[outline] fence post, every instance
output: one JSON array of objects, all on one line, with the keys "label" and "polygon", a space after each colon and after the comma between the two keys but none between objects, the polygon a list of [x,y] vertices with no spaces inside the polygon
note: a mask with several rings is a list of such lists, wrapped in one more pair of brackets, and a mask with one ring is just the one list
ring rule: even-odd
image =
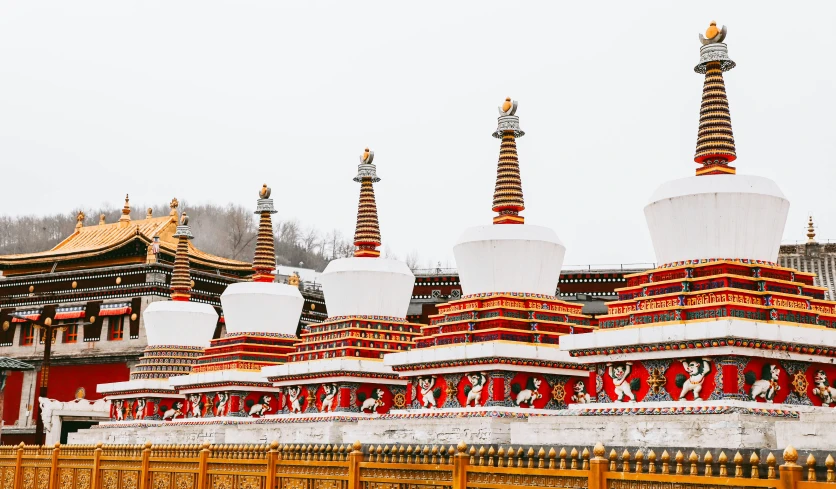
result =
[{"label": "fence post", "polygon": [[802,481],[802,467],[796,463],[798,459],[798,452],[790,445],[784,450],[783,457],[784,463],[779,467],[781,486],[784,489],[795,489],[798,482]]},{"label": "fence post", "polygon": [[588,487],[590,489],[606,489],[606,475],[605,473],[608,469],[608,460],[604,458],[605,452],[605,448],[601,443],[597,443],[593,449],[593,457],[590,461]]},{"label": "fence post", "polygon": [[99,487],[100,475],[100,464],[101,460],[103,443],[99,442],[96,446],[94,453],[92,470],[91,481],[91,488],[96,489]]},{"label": "fence post", "polygon": [[469,462],[469,454],[466,453],[467,445],[461,440],[457,446],[457,452],[453,461],[453,466],[452,489],[466,489],[467,485],[467,473]]},{"label": "fence post", "polygon": [[60,453],[60,442],[56,442],[52,451],[51,458],[50,476],[49,483],[49,489],[56,489],[58,486],[58,461]]},{"label": "fence post", "polygon": [[211,454],[210,443],[207,441],[202,444],[202,448],[199,453],[198,466],[198,476],[197,489],[206,489],[208,481],[208,476],[207,472],[208,468],[208,460]]},{"label": "fence post", "polygon": [[[140,489],[146,489],[151,486],[149,485],[150,474],[149,470],[150,464],[150,458],[152,445],[150,441],[145,441],[141,455],[140,478]],[[95,487],[91,489],[99,489]]]},{"label": "fence post", "polygon": [[352,450],[349,454],[348,489],[360,489],[360,464],[363,460],[362,444],[356,440],[352,446]]},{"label": "fence post", "polygon": [[277,441],[273,441],[271,444],[267,453],[267,469],[266,474],[265,489],[274,489],[276,486],[276,474],[278,455],[278,451],[279,445]]},{"label": "fence post", "polygon": [[18,447],[16,458],[15,466],[14,487],[16,489],[20,489],[22,486],[22,463],[24,448],[24,444],[25,443],[21,442]]}]

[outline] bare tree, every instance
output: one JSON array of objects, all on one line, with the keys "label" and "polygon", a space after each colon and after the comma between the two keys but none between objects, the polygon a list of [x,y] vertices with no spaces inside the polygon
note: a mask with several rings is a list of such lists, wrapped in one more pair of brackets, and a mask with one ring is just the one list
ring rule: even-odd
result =
[{"label": "bare tree", "polygon": [[420,257],[417,250],[413,249],[406,257],[406,263],[409,268],[413,270],[417,269],[420,261]]}]

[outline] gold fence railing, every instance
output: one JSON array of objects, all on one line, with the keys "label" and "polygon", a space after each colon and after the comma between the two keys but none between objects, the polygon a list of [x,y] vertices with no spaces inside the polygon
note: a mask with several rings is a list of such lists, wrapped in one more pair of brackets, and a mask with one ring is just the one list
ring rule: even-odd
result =
[{"label": "gold fence railing", "polygon": [[270,445],[106,445],[0,446],[0,489],[503,489],[510,486],[519,489],[559,488],[589,489],[706,489],[723,487],[803,489],[836,488],[833,457],[827,456],[824,465],[809,455],[803,467],[797,464],[798,454],[791,446],[784,451],[782,465],[770,452],[763,463],[754,452],[747,458],[738,452],[730,460],[723,451],[716,458],[710,451],[701,456],[693,451],[686,457],[681,451],[672,456],[665,450],[659,457],[654,451],[617,454],[613,449],[608,455],[600,444],[589,450],[567,449],[470,447],[461,442],[458,447],[364,446],[358,442],[352,445],[280,445],[275,442]]}]

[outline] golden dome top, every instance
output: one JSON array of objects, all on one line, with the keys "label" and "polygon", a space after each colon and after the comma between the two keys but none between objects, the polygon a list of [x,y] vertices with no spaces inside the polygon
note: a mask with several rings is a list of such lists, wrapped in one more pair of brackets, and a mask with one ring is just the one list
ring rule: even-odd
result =
[{"label": "golden dome top", "polygon": [[511,109],[512,105],[512,102],[511,97],[507,97],[502,105],[502,110],[503,112],[507,112]]},{"label": "golden dome top", "polygon": [[271,193],[271,188],[266,185],[268,184],[264,183],[259,193],[259,198],[262,199],[267,199],[270,197]]}]

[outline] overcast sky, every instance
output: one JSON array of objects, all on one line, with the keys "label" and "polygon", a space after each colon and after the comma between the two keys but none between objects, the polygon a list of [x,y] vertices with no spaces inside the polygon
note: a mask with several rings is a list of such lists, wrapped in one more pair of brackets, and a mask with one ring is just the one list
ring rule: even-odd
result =
[{"label": "overcast sky", "polygon": [[499,142],[490,136],[496,125],[497,107],[507,95],[519,101],[518,116],[527,135],[518,141],[528,223],[553,227],[567,246],[566,264],[651,262],[655,260],[642,210],[655,187],[667,180],[694,175],[693,158],[703,77],[693,72],[700,46],[697,37],[712,19],[728,26],[729,55],[739,66],[725,76],[738,154],[737,172],[773,177],[792,203],[784,239],[803,239],[807,214],[813,213],[821,238],[836,237],[836,213],[833,202],[836,91],[834,2],[701,1],[697,2],[447,2],[112,1],[16,1],[0,3],[0,160],[2,167],[1,213],[51,213],[104,204],[120,207],[127,192],[136,206],[166,202],[173,196],[192,202],[234,202],[253,207],[262,182],[272,185],[279,219],[296,218],[305,223],[353,234],[359,186],[352,181],[363,146],[371,146],[382,181],[376,187],[383,241],[402,258],[413,249],[426,261],[452,262],[452,246],[464,227],[492,222],[491,204]]}]

